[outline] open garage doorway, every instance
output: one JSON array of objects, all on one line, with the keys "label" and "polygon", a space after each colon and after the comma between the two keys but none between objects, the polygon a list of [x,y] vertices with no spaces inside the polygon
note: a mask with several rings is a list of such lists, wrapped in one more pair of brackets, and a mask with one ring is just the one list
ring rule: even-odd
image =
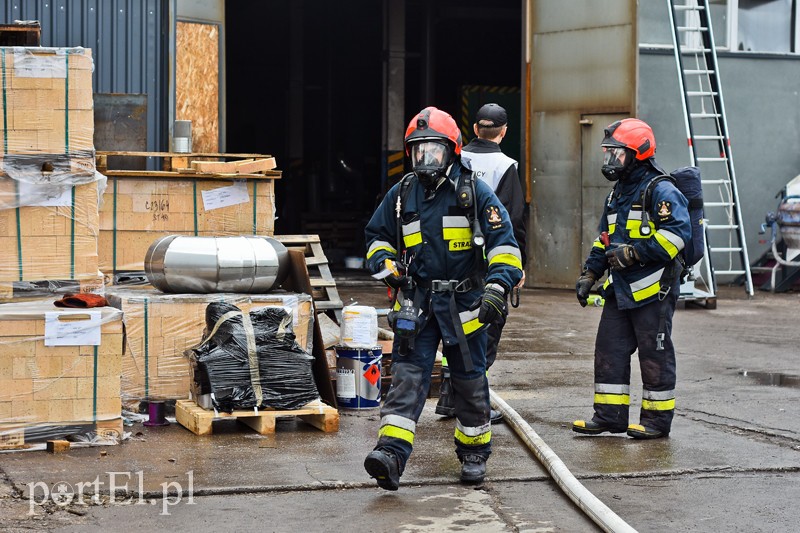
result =
[{"label": "open garage doorway", "polygon": [[[451,113],[471,140],[471,116],[484,102],[495,101],[507,107],[512,124],[502,149],[518,160],[521,153],[522,110],[520,89],[524,72],[522,57],[522,0],[444,0],[433,2],[422,0],[226,0],[226,151],[233,153],[267,153],[275,156],[284,176],[276,184],[276,234],[319,233],[331,265],[342,266],[346,256],[364,256],[363,227],[383,193],[399,176],[389,173],[388,156],[400,152],[403,146],[389,146],[387,129],[402,131],[412,115],[427,105],[434,105]],[[401,60],[403,77],[390,76],[390,59]],[[402,34],[402,48],[390,47],[388,36]],[[391,106],[386,102],[399,95],[403,106]]]}]

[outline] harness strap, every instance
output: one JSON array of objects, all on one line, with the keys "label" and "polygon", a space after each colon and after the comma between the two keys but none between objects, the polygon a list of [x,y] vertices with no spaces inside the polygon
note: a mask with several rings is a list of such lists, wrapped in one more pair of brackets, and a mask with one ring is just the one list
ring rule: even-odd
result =
[{"label": "harness strap", "polygon": [[464,365],[465,372],[470,373],[474,370],[474,367],[466,337],[463,330],[456,304],[455,297],[455,292],[452,292],[449,304],[450,313],[458,341]]},{"label": "harness strap", "polygon": [[664,343],[666,336],[666,331],[667,297],[673,285],[676,275],[676,264],[679,264],[678,260],[673,260],[665,270],[660,281],[660,289],[658,293],[658,301],[661,302],[659,314],[659,321],[656,338],[656,351],[661,351],[665,350]]}]

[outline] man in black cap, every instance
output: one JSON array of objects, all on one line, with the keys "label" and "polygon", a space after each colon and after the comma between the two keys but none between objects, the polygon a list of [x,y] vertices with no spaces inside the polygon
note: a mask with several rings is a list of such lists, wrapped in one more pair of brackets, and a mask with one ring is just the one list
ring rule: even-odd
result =
[{"label": "man in black cap", "polygon": [[[525,204],[518,172],[518,162],[502,153],[499,145],[507,132],[507,111],[496,103],[487,103],[478,110],[473,127],[476,138],[462,148],[461,160],[465,167],[473,171],[475,176],[486,183],[494,192],[509,213],[515,238],[519,246],[523,268],[523,276],[517,287],[522,287],[525,281],[526,249]],[[507,308],[500,318],[489,326],[486,352],[487,371],[496,358],[498,344],[507,317]],[[454,416],[454,407],[451,388],[447,375],[446,362],[442,362],[445,369],[439,400],[435,413],[449,417]],[[502,418],[501,412],[492,410],[491,419],[494,423]]]}]

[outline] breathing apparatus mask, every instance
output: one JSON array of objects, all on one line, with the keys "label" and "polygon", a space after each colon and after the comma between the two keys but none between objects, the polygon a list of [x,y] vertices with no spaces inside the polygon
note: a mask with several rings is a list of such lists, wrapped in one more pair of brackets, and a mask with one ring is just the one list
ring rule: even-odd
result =
[{"label": "breathing apparatus mask", "polygon": [[610,181],[624,180],[631,171],[635,157],[633,152],[627,148],[616,146],[602,146],[603,154],[603,163],[601,171],[604,176]]},{"label": "breathing apparatus mask", "polygon": [[452,155],[450,146],[443,141],[437,140],[426,140],[418,142],[414,142],[410,147],[411,165],[414,172],[423,186],[427,189],[435,185],[441,177],[445,176],[447,169],[451,163]]}]

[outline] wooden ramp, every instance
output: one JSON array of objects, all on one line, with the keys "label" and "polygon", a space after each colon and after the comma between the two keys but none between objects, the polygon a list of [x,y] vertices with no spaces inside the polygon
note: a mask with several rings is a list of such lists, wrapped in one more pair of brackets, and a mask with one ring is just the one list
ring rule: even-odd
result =
[{"label": "wooden ramp", "polygon": [[249,426],[260,434],[275,434],[276,419],[286,417],[297,417],[309,424],[325,432],[337,432],[339,428],[339,414],[337,410],[318,400],[314,401],[299,409],[291,410],[239,410],[228,413],[217,412],[201,408],[193,400],[177,400],[176,405],[176,418],[179,423],[197,435],[212,435],[212,421],[222,419],[233,418]]}]

